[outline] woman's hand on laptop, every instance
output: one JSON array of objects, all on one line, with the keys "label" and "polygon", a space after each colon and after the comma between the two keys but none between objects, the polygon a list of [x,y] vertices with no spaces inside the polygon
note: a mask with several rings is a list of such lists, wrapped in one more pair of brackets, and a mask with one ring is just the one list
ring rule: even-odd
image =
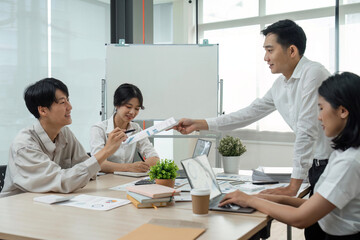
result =
[{"label": "woman's hand on laptop", "polygon": [[232,192],[225,195],[225,196],[220,202],[219,207],[221,207],[232,203],[238,205],[242,207],[248,207],[250,206],[249,203],[253,197],[253,196],[246,194],[245,193],[238,190],[233,192]]}]

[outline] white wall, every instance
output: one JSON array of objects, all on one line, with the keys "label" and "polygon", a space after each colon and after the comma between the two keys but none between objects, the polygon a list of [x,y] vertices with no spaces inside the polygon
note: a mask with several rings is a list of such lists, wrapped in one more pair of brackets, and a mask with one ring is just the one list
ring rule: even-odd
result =
[{"label": "white wall", "polygon": [[[246,146],[247,150],[241,157],[240,169],[244,170],[248,170],[262,166],[292,167],[293,148],[295,137],[293,133],[261,132],[258,132],[254,130],[234,130],[236,131],[222,132],[219,139],[227,135],[239,137],[244,145]],[[209,156],[209,160],[212,166],[216,166],[216,154],[217,152],[215,139],[213,139],[213,144]],[[222,160],[220,155],[220,165]]]}]

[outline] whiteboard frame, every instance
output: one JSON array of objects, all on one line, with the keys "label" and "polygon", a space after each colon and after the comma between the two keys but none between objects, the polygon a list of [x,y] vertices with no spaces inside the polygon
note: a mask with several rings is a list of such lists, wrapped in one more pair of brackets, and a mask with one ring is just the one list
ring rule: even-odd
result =
[{"label": "whiteboard frame", "polygon": [[[106,95],[102,99],[102,119],[109,118],[113,112],[113,96],[114,92],[119,85],[126,82],[134,84],[140,88],[144,97],[144,101],[145,111],[141,110],[137,120],[164,119],[173,116],[177,119],[182,117],[199,118],[215,117],[219,115],[219,44],[206,44],[202,45],[192,44],[177,44],[173,45],[165,44],[158,45],[150,44],[107,44],[106,47],[105,81],[103,81],[103,89],[102,94]],[[197,75],[200,83],[196,82],[198,85],[202,82],[208,84],[202,89],[195,90],[189,95],[198,102],[193,106],[183,107],[186,109],[191,109],[197,113],[189,111],[191,113],[186,112],[174,113],[179,109],[174,110],[175,104],[165,108],[171,108],[163,114],[142,114],[143,112],[153,112],[160,109],[155,109],[156,102],[151,102],[150,90],[144,86],[146,83],[131,79],[136,77],[137,72],[134,66],[138,62],[133,62],[137,59],[143,65],[150,65],[140,67],[148,70],[147,73],[159,76],[160,72],[160,68],[156,61],[156,56],[150,55],[151,51],[160,51],[160,55],[167,50],[172,52],[170,59],[174,60],[174,64],[170,61],[166,61],[165,66],[175,71],[179,68],[180,74],[185,74],[184,79],[190,78],[186,74]],[[206,103],[205,106],[207,108],[204,115],[198,114],[199,110],[199,106],[202,97]],[[179,82],[175,82],[168,85],[167,87],[171,86],[172,90],[176,90],[175,86]],[[176,62],[178,58],[188,60],[185,62]],[[181,71],[185,66],[189,71]],[[183,98],[190,97],[183,93]],[[164,60],[161,55],[159,62]],[[129,62],[123,62],[126,57]],[[159,90],[161,93],[161,81]],[[211,65],[206,69],[207,64]],[[179,74],[175,72],[174,76]],[[149,60],[155,59],[153,62]],[[207,71],[203,71],[204,67]],[[154,68],[154,72],[150,71]],[[211,81],[209,85],[207,81]],[[121,73],[116,71],[122,71]]]}]

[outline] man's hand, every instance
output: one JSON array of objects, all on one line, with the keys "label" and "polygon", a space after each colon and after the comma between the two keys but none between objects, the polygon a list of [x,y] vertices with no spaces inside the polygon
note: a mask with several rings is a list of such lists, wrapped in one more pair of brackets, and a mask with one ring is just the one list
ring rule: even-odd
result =
[{"label": "man's hand", "polygon": [[247,207],[249,206],[249,202],[253,196],[245,194],[245,193],[238,190],[233,192],[232,192],[225,195],[225,197],[221,200],[219,205],[220,207],[225,205],[228,204],[233,203],[242,207]]},{"label": "man's hand", "polygon": [[108,134],[108,138],[106,143],[103,149],[102,149],[94,155],[100,165],[120,147],[121,143],[127,139],[127,136],[122,129],[118,128],[115,128],[112,132]]},{"label": "man's hand", "polygon": [[281,195],[292,196],[296,196],[299,189],[303,180],[301,179],[295,179],[291,178],[290,184],[288,186],[284,187],[280,187],[272,189],[268,189],[261,192],[263,194],[272,194]]},{"label": "man's hand", "polygon": [[118,128],[115,128],[113,131],[108,134],[108,138],[104,148],[106,148],[110,154],[110,156],[120,147],[121,143],[127,139],[127,136],[122,129]]},{"label": "man's hand", "polygon": [[180,119],[178,125],[173,127],[173,128],[183,134],[189,134],[197,130],[208,130],[208,126],[206,121],[204,120],[196,120],[184,118],[182,119]]}]

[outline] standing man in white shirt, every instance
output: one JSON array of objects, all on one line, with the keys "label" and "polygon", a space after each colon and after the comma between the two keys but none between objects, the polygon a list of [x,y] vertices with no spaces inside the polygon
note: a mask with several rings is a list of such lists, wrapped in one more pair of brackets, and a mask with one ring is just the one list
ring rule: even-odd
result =
[{"label": "standing man in white shirt", "polygon": [[123,130],[116,128],[109,134],[107,143],[102,149],[93,156],[89,157],[84,149],[67,126],[72,123],[71,114],[72,107],[69,101],[69,94],[66,85],[59,80],[52,78],[47,78],[37,82],[26,89],[24,95],[25,102],[28,109],[38,120],[33,126],[21,130],[14,140],[10,148],[8,165],[5,177],[5,183],[2,191],[0,197],[8,196],[23,192],[52,192],[69,193],[85,186],[91,178],[95,176],[100,169],[101,163],[114,153],[119,147],[122,141],[126,140],[126,135]]},{"label": "standing man in white shirt", "polygon": [[[263,98],[254,100],[248,107],[229,114],[214,118],[194,120],[195,119],[181,119],[178,125],[173,128],[184,134],[188,134],[196,130],[205,130],[226,131],[243,127],[259,120],[268,115],[273,111],[278,110],[282,117],[294,132],[296,136],[294,147],[293,168],[290,184],[287,186],[264,191],[264,193],[287,195],[292,196],[296,195],[301,184],[306,177],[309,170],[309,180],[313,188],[318,178],[324,170],[331,152],[330,141],[325,136],[317,119],[318,110],[317,107],[317,89],[321,84],[330,74],[321,64],[308,60],[304,55],[306,47],[306,36],[302,28],[294,22],[290,20],[281,20],[267,27],[262,33],[265,37],[264,46],[265,52],[264,60],[267,62],[272,73],[281,73],[282,75],[278,77],[271,88]],[[310,170],[312,161],[314,163]]]}]

